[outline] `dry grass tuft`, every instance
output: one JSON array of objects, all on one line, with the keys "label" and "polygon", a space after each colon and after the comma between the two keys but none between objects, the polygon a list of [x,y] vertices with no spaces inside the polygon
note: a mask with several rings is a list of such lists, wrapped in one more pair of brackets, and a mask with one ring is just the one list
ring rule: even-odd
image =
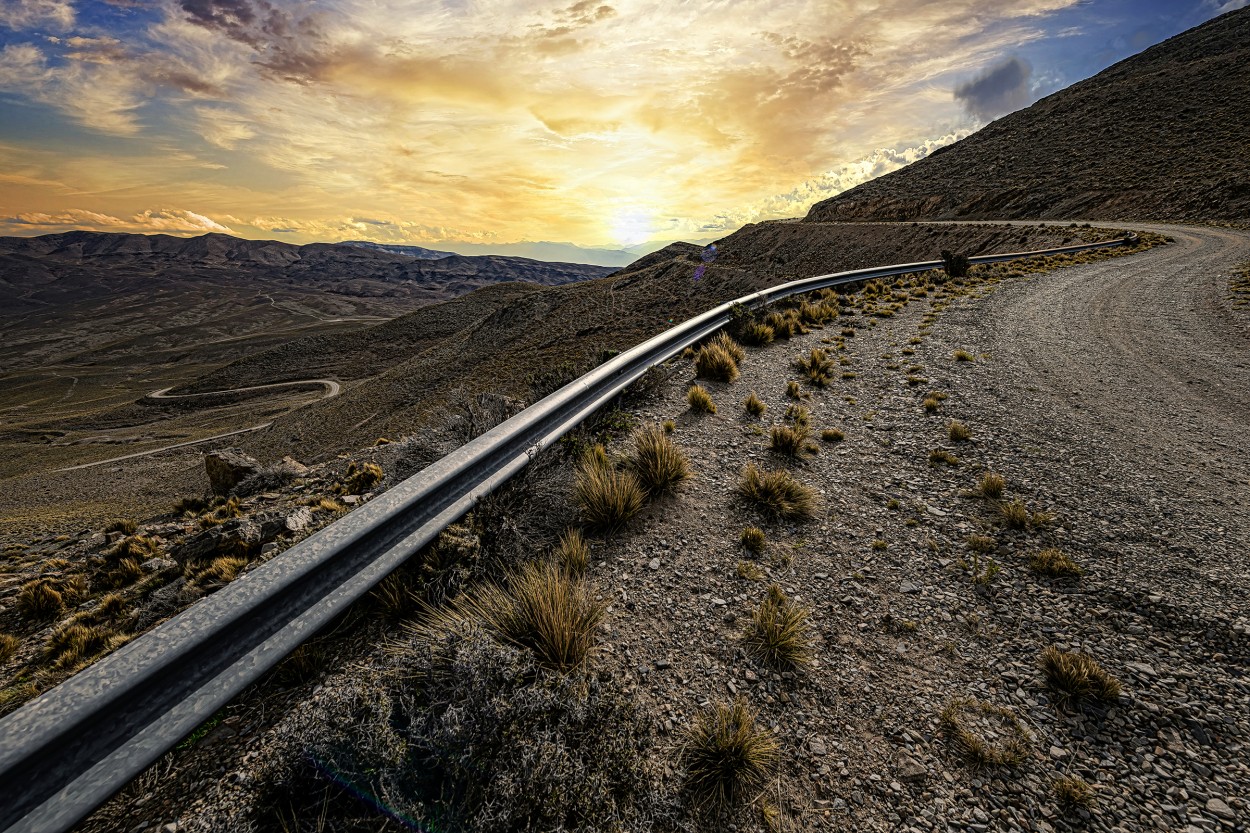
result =
[{"label": "dry grass tuft", "polygon": [[795,369],[804,374],[810,383],[821,388],[826,387],[832,383],[835,365],[824,350],[819,348],[813,348],[808,356],[799,358],[794,361]]},{"label": "dry grass tuft", "polygon": [[1052,645],[1044,648],[1039,657],[1039,664],[1048,685],[1054,695],[1056,705],[1062,708],[1089,700],[1102,705],[1110,705],[1118,701],[1121,693],[1121,683],[1106,671],[1092,656],[1083,652],[1065,652]]},{"label": "dry grass tuft", "polygon": [[10,634],[4,633],[0,633],[0,665],[5,663],[14,656],[21,644],[20,639]]},{"label": "dry grass tuft", "polygon": [[1073,577],[1081,577],[1084,573],[1083,569],[1068,555],[1057,549],[1049,548],[1034,554],[1030,557],[1029,566],[1036,573],[1054,578]]},{"label": "dry grass tuft", "polygon": [[831,443],[836,443],[841,442],[845,439],[845,435],[841,430],[834,428],[824,429],[821,433],[821,438],[824,442]]},{"label": "dry grass tuft", "polygon": [[953,359],[958,362],[974,362],[974,356],[965,350],[960,349],[953,352]]},{"label": "dry grass tuft", "polygon": [[421,610],[421,598],[414,589],[412,580],[401,570],[392,573],[379,582],[370,593],[370,600],[375,611],[386,621],[397,622],[408,618]]},{"label": "dry grass tuft", "polygon": [[966,763],[975,768],[1019,765],[1026,759],[1034,739],[1012,709],[961,696],[949,702],[940,713],[939,722],[953,749]]},{"label": "dry grass tuft", "polygon": [[366,492],[378,484],[383,478],[383,470],[375,463],[366,463],[360,466],[354,461],[349,464],[346,473],[346,479],[340,486],[341,493],[356,495]]},{"label": "dry grass tuft", "polygon": [[80,666],[100,655],[114,649],[127,641],[125,636],[106,626],[74,623],[58,629],[51,634],[45,647],[45,656],[49,663],[58,670],[72,669]]},{"label": "dry grass tuft", "polygon": [[735,363],[741,363],[745,357],[745,352],[740,344],[725,332],[721,331],[708,343],[712,346],[718,347],[722,349],[732,357]]},{"label": "dry grass tuft", "polygon": [[64,600],[59,583],[53,579],[41,578],[25,583],[18,592],[15,602],[17,609],[23,617],[35,620],[48,619],[64,610]]},{"label": "dry grass tuft", "polygon": [[[530,650],[539,664],[553,671],[567,673],[582,669],[596,647],[596,631],[604,618],[607,604],[597,600],[590,585],[549,562],[530,562],[511,575],[505,584],[488,584],[480,587],[456,603],[452,611],[439,615],[466,618],[479,623],[503,640]],[[444,621],[435,621],[430,625],[440,633],[448,630]]]},{"label": "dry grass tuft", "polygon": [[1055,779],[1052,786],[1056,799],[1063,808],[1069,810],[1079,807],[1087,809],[1092,809],[1095,803],[1095,795],[1093,789],[1088,783],[1078,776],[1062,776]]},{"label": "dry grass tuft", "polygon": [[782,425],[772,427],[771,432],[770,451],[801,460],[807,447],[808,433],[805,427],[797,425],[793,427]]},{"label": "dry grass tuft", "polygon": [[575,529],[569,529],[561,536],[553,553],[556,563],[572,577],[582,577],[589,569],[590,553],[589,547],[580,531]]},{"label": "dry grass tuft", "polygon": [[948,425],[948,437],[953,442],[963,442],[969,440],[972,434],[971,430],[964,424],[956,420],[952,420]]},{"label": "dry grass tuft", "polygon": [[599,531],[610,532],[620,527],[642,509],[646,493],[636,475],[631,471],[618,471],[607,459],[601,446],[596,446],[585,454],[576,471],[573,489],[573,498],[588,526]]},{"label": "dry grass tuft", "polygon": [[731,705],[717,705],[713,710],[699,714],[681,748],[680,759],[686,771],[687,784],[698,803],[724,809],[753,801],[772,780],[779,758],[779,743],[769,731],[756,723],[756,713],[740,698]]},{"label": "dry grass tuft", "polygon": [[760,399],[753,390],[744,401],[743,405],[747,413],[755,417],[759,417],[763,415],[767,409],[767,405]]},{"label": "dry grass tuft", "polygon": [[928,395],[923,401],[922,406],[925,412],[932,414],[937,412],[939,409],[942,401],[933,395]]},{"label": "dry grass tuft", "polygon": [[691,478],[688,458],[665,433],[660,427],[650,427],[636,432],[634,436],[635,452],[629,459],[628,464],[647,494],[652,497],[672,491],[681,483]]},{"label": "dry grass tuft", "polygon": [[737,490],[739,495],[770,515],[792,520],[811,517],[816,508],[816,496],[814,491],[796,480],[785,470],[762,471],[753,464],[748,464],[742,471]]},{"label": "dry grass tuft", "polygon": [[764,571],[755,563],[751,561],[741,560],[736,564],[736,573],[739,578],[752,581],[761,581],[765,576]]},{"label": "dry grass tuft", "polygon": [[1017,499],[999,506],[999,514],[1002,522],[1008,529],[1022,530],[1028,526],[1031,516],[1023,502]]},{"label": "dry grass tuft", "polygon": [[765,597],[755,611],[744,632],[744,640],[747,650],[768,665],[778,668],[793,669],[809,665],[812,660],[813,647],[808,609],[792,602],[776,584],[770,586]]},{"label": "dry grass tuft", "polygon": [[997,548],[997,543],[994,538],[983,535],[972,535],[967,539],[966,546],[971,551],[983,554],[989,554],[994,552]]},{"label": "dry grass tuft", "polygon": [[798,381],[791,380],[787,382],[786,394],[789,398],[797,400],[807,397],[800,387]]},{"label": "dry grass tuft", "polygon": [[716,406],[707,390],[701,386],[696,384],[691,387],[687,393],[687,402],[690,408],[695,411],[711,414],[716,414]]},{"label": "dry grass tuft", "polygon": [[742,343],[752,346],[764,346],[772,343],[776,335],[774,329],[766,323],[751,322],[742,327],[741,336]]},{"label": "dry grass tuft", "polygon": [[677,428],[676,423],[672,420],[666,420],[662,425],[663,430],[667,434],[673,434]]},{"label": "dry grass tuft", "polygon": [[135,521],[128,519],[118,519],[109,523],[104,530],[107,533],[120,532],[126,535],[133,535],[137,530],[137,525]]},{"label": "dry grass tuft", "polygon": [[928,460],[931,465],[945,464],[951,466],[957,466],[960,462],[956,456],[947,450],[941,449],[934,449],[929,453]]},{"label": "dry grass tuft", "polygon": [[235,556],[221,556],[214,559],[206,568],[195,576],[196,583],[203,585],[224,585],[234,580],[242,569],[249,563],[246,558]]},{"label": "dry grass tuft", "polygon": [[739,375],[738,367],[733,355],[724,348],[713,343],[704,346],[700,349],[695,359],[696,377],[724,382],[733,382]]},{"label": "dry grass tuft", "polygon": [[992,472],[986,472],[980,479],[977,490],[978,494],[988,499],[997,500],[1001,498],[1005,491],[1005,479],[999,474]]},{"label": "dry grass tuft", "polygon": [[757,527],[747,527],[742,530],[739,540],[743,547],[751,551],[758,554],[762,552],[766,545],[766,539],[764,531]]}]

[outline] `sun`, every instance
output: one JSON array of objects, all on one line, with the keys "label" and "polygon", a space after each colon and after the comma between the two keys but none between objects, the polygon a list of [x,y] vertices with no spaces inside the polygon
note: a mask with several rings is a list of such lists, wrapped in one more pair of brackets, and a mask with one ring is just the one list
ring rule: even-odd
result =
[{"label": "sun", "polygon": [[611,236],[620,246],[631,246],[647,241],[654,232],[653,217],[652,213],[646,209],[635,206],[616,210],[612,216],[611,227]]}]

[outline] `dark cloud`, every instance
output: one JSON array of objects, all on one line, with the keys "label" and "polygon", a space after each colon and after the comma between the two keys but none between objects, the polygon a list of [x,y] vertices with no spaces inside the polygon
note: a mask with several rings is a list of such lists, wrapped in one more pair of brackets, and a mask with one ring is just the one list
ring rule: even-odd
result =
[{"label": "dark cloud", "polygon": [[987,71],[971,82],[958,86],[954,92],[955,99],[961,102],[969,114],[982,119],[990,119],[1022,108],[1032,103],[1033,95],[1030,83],[1032,68],[1028,61],[1013,57]]},{"label": "dark cloud", "polygon": [[180,6],[190,22],[216,32],[256,50],[261,55],[257,63],[274,74],[287,79],[304,82],[313,79],[330,60],[317,13],[313,12],[300,17],[266,0],[180,0]]}]

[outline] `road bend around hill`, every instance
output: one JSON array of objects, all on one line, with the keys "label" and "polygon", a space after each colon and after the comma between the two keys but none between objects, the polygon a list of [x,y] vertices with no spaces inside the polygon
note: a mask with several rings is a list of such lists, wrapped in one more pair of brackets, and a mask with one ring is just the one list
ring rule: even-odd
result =
[{"label": "road bend around hill", "polygon": [[[671,362],[667,381],[606,424],[673,422],[671,437],[689,456],[694,476],[672,496],[653,500],[621,533],[593,541],[588,576],[609,606],[594,662],[597,677],[632,700],[653,729],[654,795],[686,820],[628,829],[713,829],[682,814],[683,770],[672,753],[698,715],[741,696],[780,741],[780,772],[765,794],[771,822],[752,809],[732,820],[738,830],[999,831],[1245,831],[1250,820],[1250,638],[1247,507],[1250,319],[1228,297],[1233,266],[1250,260],[1250,233],[1194,227],[1160,227],[1177,242],[1139,254],[1039,273],[1012,266],[996,269],[999,282],[894,287],[912,300],[886,317],[862,296],[821,329],[761,348],[747,348],[736,382],[701,381],[718,407],[715,414],[695,414],[685,399],[695,375],[689,360]],[[294,715],[262,729],[255,702],[226,710],[238,729],[202,755],[164,760],[169,776],[136,783],[84,830],[129,829],[144,818],[188,830],[249,829],[244,819],[271,797],[262,786],[308,748],[366,748],[379,737],[366,722],[346,727],[334,703],[351,705],[387,678],[387,659],[355,653],[348,672],[322,677]],[[742,634],[772,583],[810,612],[814,665],[795,673],[762,665],[746,649]],[[1086,651],[1124,685],[1118,702],[1061,708],[1038,668],[1046,647]],[[745,464],[786,469],[819,496],[813,518],[786,522],[762,514],[734,494]],[[966,730],[997,749],[1016,727],[1027,733],[1027,751],[1018,765],[970,767],[940,716],[950,708]],[[532,495],[543,542],[578,520],[566,497],[571,474],[564,463]],[[806,408],[816,449],[795,460],[770,450],[770,436],[794,404]],[[798,402],[787,393],[787,381],[804,379],[794,361],[826,349],[834,365],[828,388],[801,383]],[[1052,577],[1033,568],[1034,557],[1053,548],[1083,569],[1082,577]],[[1089,806],[1067,806],[1054,792],[1059,778],[1080,778],[1093,789]],[[355,801],[324,829],[370,828],[368,807]],[[1001,501],[974,494],[987,471],[1005,478]],[[749,552],[738,540],[748,525],[764,530],[763,551]],[[768,407],[761,418],[747,416],[741,403],[753,391]],[[458,727],[485,717],[467,705],[455,714]],[[619,431],[608,452],[627,454],[630,440]],[[1003,510],[1018,502],[1027,512],[1018,525]],[[316,789],[309,818],[328,800]],[[954,439],[954,421],[971,435]]]}]

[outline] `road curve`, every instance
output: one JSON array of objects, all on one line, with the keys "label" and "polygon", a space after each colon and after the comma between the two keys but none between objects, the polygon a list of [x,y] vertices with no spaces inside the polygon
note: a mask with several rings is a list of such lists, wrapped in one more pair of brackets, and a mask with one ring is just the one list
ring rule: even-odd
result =
[{"label": "road curve", "polygon": [[[311,379],[287,382],[273,383],[227,390],[201,393],[172,395],[167,393],[171,388],[160,389],[147,395],[145,399],[161,401],[191,399],[293,386],[304,386],[314,384],[325,385],[326,392],[323,398],[333,398],[341,392],[341,384],[331,379]],[[228,437],[261,430],[272,425],[272,421],[257,425],[231,431],[204,438],[177,443],[162,447],[54,470],[59,473],[84,469],[157,454],[163,452],[218,440]]]},{"label": "road curve", "polygon": [[158,401],[177,400],[199,398],[293,386],[305,386],[315,384],[323,385],[327,389],[324,398],[332,398],[340,394],[341,386],[339,382],[328,379],[308,379],[285,382],[273,383],[225,390],[188,394],[167,394],[172,387],[161,389],[148,394],[145,398]]}]

